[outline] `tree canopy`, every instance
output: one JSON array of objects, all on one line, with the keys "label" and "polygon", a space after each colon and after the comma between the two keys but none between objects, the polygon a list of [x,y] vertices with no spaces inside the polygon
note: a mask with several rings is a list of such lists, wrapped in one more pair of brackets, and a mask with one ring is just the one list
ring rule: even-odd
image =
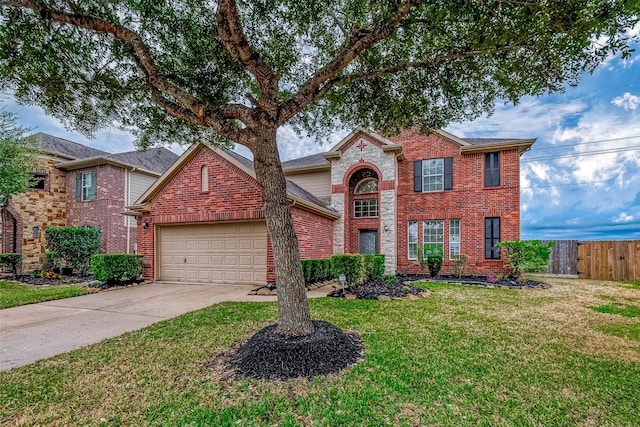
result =
[{"label": "tree canopy", "polygon": [[470,120],[492,109],[497,98],[515,102],[524,95],[534,95],[576,84],[580,74],[594,69],[610,52],[630,53],[629,42],[623,31],[638,22],[638,1],[585,0],[532,2],[520,1],[321,0],[306,2],[287,0],[153,1],[3,1],[0,40],[0,88],[12,90],[21,102],[42,104],[46,111],[86,134],[113,122],[139,135],[142,145],[192,141],[200,137],[238,141],[238,132],[249,125],[256,107],[273,111],[275,125],[289,123],[312,135],[341,123],[346,126],[362,124],[385,134],[416,125],[426,129],[442,127],[451,121]]},{"label": "tree canopy", "polygon": [[24,137],[26,130],[16,124],[14,115],[4,110],[0,110],[0,197],[6,200],[7,196],[23,193],[28,189],[33,180],[33,175],[37,152],[34,147],[33,137]]}]

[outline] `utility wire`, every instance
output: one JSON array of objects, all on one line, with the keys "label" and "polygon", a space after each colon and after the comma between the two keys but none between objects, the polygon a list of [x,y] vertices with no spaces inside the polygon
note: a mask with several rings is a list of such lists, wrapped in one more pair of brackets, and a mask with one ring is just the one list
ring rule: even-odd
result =
[{"label": "utility wire", "polygon": [[617,152],[634,151],[640,149],[640,146],[629,146],[631,147],[626,147],[607,149],[590,151],[586,152],[554,155],[529,158],[525,158],[521,159],[521,162],[527,162],[545,160],[565,158],[586,156],[600,154],[619,153]]},{"label": "utility wire", "polygon": [[639,138],[640,138],[640,134],[636,136],[632,136],[600,140],[583,142],[579,143],[572,144],[568,144],[555,146],[535,148],[535,146],[526,152],[546,150],[561,149],[567,147],[579,146],[598,143],[609,142]]},{"label": "utility wire", "polygon": [[[566,186],[579,186],[591,184],[608,183],[613,183],[620,178],[612,178],[607,180],[593,181],[584,182],[576,183],[549,184],[528,186],[526,187],[520,187],[520,189],[531,189],[544,188]],[[640,176],[634,176],[636,177],[626,178],[625,179],[626,182],[633,181],[640,179]]]}]

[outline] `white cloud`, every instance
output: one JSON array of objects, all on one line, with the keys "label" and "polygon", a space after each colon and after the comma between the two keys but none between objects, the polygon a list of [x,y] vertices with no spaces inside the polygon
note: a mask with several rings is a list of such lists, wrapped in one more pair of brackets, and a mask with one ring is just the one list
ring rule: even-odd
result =
[{"label": "white cloud", "polygon": [[619,96],[613,99],[611,103],[626,110],[636,110],[640,104],[640,97],[632,94],[626,91],[623,96]]},{"label": "white cloud", "polygon": [[612,218],[613,223],[625,223],[633,221],[634,217],[624,212],[620,213],[617,217]]}]

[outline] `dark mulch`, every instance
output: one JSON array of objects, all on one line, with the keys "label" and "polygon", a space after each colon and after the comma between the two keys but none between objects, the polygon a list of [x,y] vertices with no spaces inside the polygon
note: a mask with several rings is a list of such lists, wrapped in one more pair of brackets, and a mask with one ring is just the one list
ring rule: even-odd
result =
[{"label": "dark mulch", "polygon": [[83,283],[92,281],[92,276],[87,276],[63,275],[58,278],[48,278],[34,277],[30,275],[17,275],[7,279],[22,283],[34,285],[63,285],[68,284]]},{"label": "dark mulch", "polygon": [[357,362],[363,356],[363,346],[359,339],[354,335],[342,331],[328,322],[322,321],[313,321],[315,332],[309,336],[288,338],[275,332],[277,325],[271,325],[264,328],[251,337],[230,359],[230,364],[240,376],[259,379],[280,379],[285,380],[300,377],[312,378],[316,376],[335,373]]},{"label": "dark mulch", "polygon": [[389,283],[389,281],[382,279],[375,279],[358,286],[343,288],[338,287],[328,295],[331,297],[343,298],[348,294],[355,294],[358,299],[376,299],[380,296],[388,296],[391,298],[398,298],[405,297],[409,295],[420,295],[426,289],[413,286],[408,283],[413,282],[421,281],[425,282],[432,281],[454,283],[476,286],[493,287],[516,289],[528,288],[539,289],[548,288],[546,284],[532,280],[527,280],[517,281],[508,279],[488,281],[486,276],[438,276],[435,278],[423,275],[397,275],[394,282]]}]

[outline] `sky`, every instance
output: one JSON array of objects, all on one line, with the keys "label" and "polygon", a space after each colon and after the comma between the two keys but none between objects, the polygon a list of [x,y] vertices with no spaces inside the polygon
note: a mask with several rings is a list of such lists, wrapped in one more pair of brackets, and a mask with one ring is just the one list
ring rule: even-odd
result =
[{"label": "sky", "polygon": [[[640,240],[640,51],[628,59],[610,58],[592,74],[585,74],[576,88],[567,88],[565,92],[521,99],[517,105],[497,103],[493,115],[462,123],[451,123],[445,130],[459,137],[537,138],[533,148],[521,157],[521,239]],[[49,116],[39,107],[18,105],[10,94],[0,95],[0,106],[15,114],[20,124],[37,132],[44,132],[109,152],[129,151],[134,149],[133,136],[115,128],[103,130],[90,140],[78,133],[67,131],[57,119]],[[284,127],[278,131],[278,143],[283,161],[325,151],[345,137],[352,129],[335,131],[322,146],[313,139],[300,139],[290,128]],[[183,146],[168,147],[177,153],[183,152]],[[237,151],[248,156],[248,150],[238,146]]]}]

